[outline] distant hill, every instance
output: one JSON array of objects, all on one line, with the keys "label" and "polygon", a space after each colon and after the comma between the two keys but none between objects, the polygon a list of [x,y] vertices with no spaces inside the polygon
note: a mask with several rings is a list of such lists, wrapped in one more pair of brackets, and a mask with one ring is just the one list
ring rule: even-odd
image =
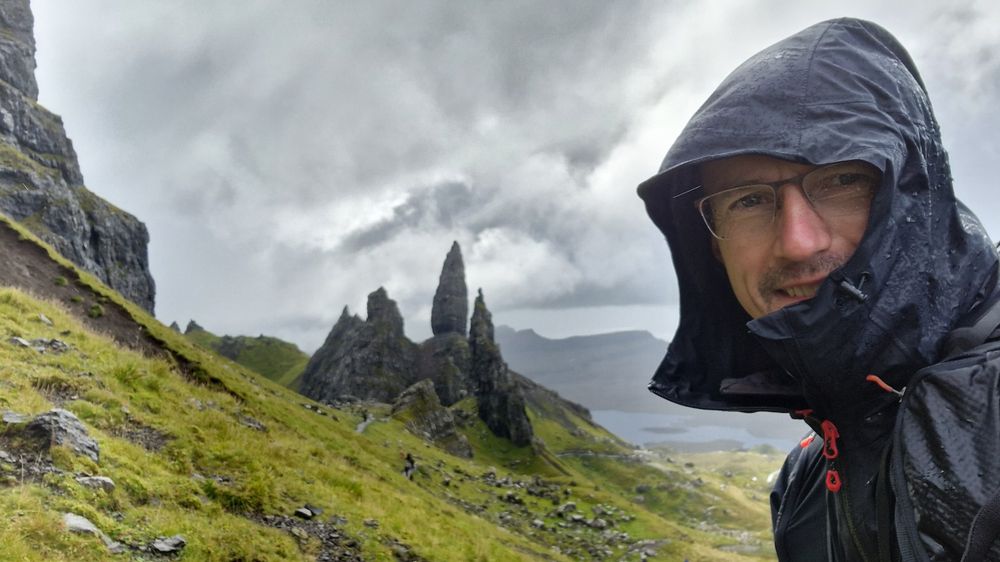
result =
[{"label": "distant hill", "polygon": [[505,359],[512,369],[553,390],[569,400],[580,403],[593,410],[606,410],[659,412],[664,410],[664,401],[646,391],[646,385],[665,354],[668,344],[645,331],[629,331],[556,339],[545,338],[532,330],[516,330],[507,326],[497,326],[496,338]]},{"label": "distant hill", "polygon": [[595,421],[628,441],[638,444],[660,444],[687,451],[709,451],[747,448],[765,442],[783,450],[797,442],[808,429],[802,424],[783,414],[769,413],[748,414],[687,408],[653,395],[647,389],[647,384],[665,354],[668,344],[644,331],[630,331],[556,339],[545,338],[532,330],[516,330],[500,325],[496,330],[496,339],[510,367],[534,381],[591,410]]},{"label": "distant hill", "polygon": [[261,335],[256,337],[244,336],[218,336],[191,322],[184,334],[188,339],[274,381],[283,386],[295,389],[296,380],[303,371],[309,360],[309,355],[301,351],[295,344],[273,337]]}]

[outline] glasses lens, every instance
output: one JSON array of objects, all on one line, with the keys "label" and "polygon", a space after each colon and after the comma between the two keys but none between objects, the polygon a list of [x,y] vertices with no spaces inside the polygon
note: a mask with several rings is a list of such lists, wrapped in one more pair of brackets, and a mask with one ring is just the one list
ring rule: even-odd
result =
[{"label": "glasses lens", "polygon": [[867,211],[880,181],[880,175],[877,169],[861,162],[846,162],[817,169],[804,177],[802,183],[803,190],[817,211],[825,217],[851,215]]},{"label": "glasses lens", "polygon": [[706,223],[713,235],[722,240],[738,237],[748,237],[760,232],[766,232],[766,228],[772,221],[775,209],[775,190],[769,185],[750,185],[723,191],[705,198],[701,202],[699,208]]}]

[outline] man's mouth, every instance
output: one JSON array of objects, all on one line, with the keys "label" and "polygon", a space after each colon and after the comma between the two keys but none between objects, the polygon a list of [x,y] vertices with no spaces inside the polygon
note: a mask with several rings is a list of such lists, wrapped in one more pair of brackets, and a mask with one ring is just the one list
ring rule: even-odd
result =
[{"label": "man's mouth", "polygon": [[812,283],[810,284],[796,285],[779,289],[779,293],[792,298],[801,298],[806,299],[814,297],[821,283]]}]

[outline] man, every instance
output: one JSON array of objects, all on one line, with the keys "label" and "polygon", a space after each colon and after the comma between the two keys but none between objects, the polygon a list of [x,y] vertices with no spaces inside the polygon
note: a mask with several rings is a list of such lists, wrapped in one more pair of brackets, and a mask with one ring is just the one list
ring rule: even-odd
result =
[{"label": "man", "polygon": [[[901,408],[900,393],[920,370],[945,370],[944,358],[974,345],[949,345],[949,335],[958,327],[982,319],[999,299],[997,250],[974,215],[954,198],[948,161],[923,83],[908,53],[887,31],[869,22],[844,19],[817,24],[756,54],[729,75],[689,122],[664,159],[660,172],[638,188],[652,219],[667,237],[680,286],[680,324],[650,387],[657,395],[687,406],[722,410],[787,412],[806,421],[820,438],[805,441],[789,455],[771,498],[776,550],[780,560],[927,560],[928,551],[938,560],[957,559],[966,536],[935,536],[935,521],[968,521],[948,512],[937,514],[906,507],[909,472],[893,480],[890,494],[886,452],[902,455],[905,449],[892,432]],[[978,353],[962,365],[1000,373],[1000,353]],[[913,519],[920,532],[903,529]]]}]

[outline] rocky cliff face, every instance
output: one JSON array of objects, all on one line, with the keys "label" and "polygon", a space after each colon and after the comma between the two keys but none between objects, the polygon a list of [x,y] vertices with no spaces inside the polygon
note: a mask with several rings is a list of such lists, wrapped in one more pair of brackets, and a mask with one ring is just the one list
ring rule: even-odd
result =
[{"label": "rocky cliff face", "polygon": [[464,265],[457,240],[452,246],[446,257],[439,279],[439,283],[433,299],[431,321],[433,335],[440,335],[450,333],[455,333],[465,336],[467,332],[466,325],[468,314],[468,294],[465,280]]},{"label": "rocky cliff face", "polygon": [[349,312],[346,306],[324,343],[310,360],[300,379],[300,393],[319,401],[331,401],[348,397],[390,403],[415,381],[417,374],[417,348],[403,334],[403,321],[395,301],[390,300],[384,288],[380,288],[368,296],[368,319],[364,321]]},{"label": "rocky cliff face", "polygon": [[531,442],[533,432],[525,410],[525,402],[523,394],[503,360],[494,339],[492,316],[486,307],[481,289],[475,302],[469,337],[469,345],[471,352],[471,362],[470,377],[475,388],[479,416],[495,435],[509,438],[515,445],[525,446]]},{"label": "rocky cliff face", "polygon": [[37,104],[38,88],[35,78],[33,19],[27,0],[1,0],[0,5],[0,211],[21,222],[65,256],[150,312],[154,309],[155,287],[149,268],[147,250],[149,236],[144,224],[86,189],[74,149],[64,130],[61,118]]},{"label": "rocky cliff face", "polygon": [[442,404],[449,406],[473,394],[471,380],[468,375],[471,359],[468,343],[465,337],[456,333],[448,333],[435,336],[420,344],[419,366],[420,378],[426,378],[431,380]]}]

